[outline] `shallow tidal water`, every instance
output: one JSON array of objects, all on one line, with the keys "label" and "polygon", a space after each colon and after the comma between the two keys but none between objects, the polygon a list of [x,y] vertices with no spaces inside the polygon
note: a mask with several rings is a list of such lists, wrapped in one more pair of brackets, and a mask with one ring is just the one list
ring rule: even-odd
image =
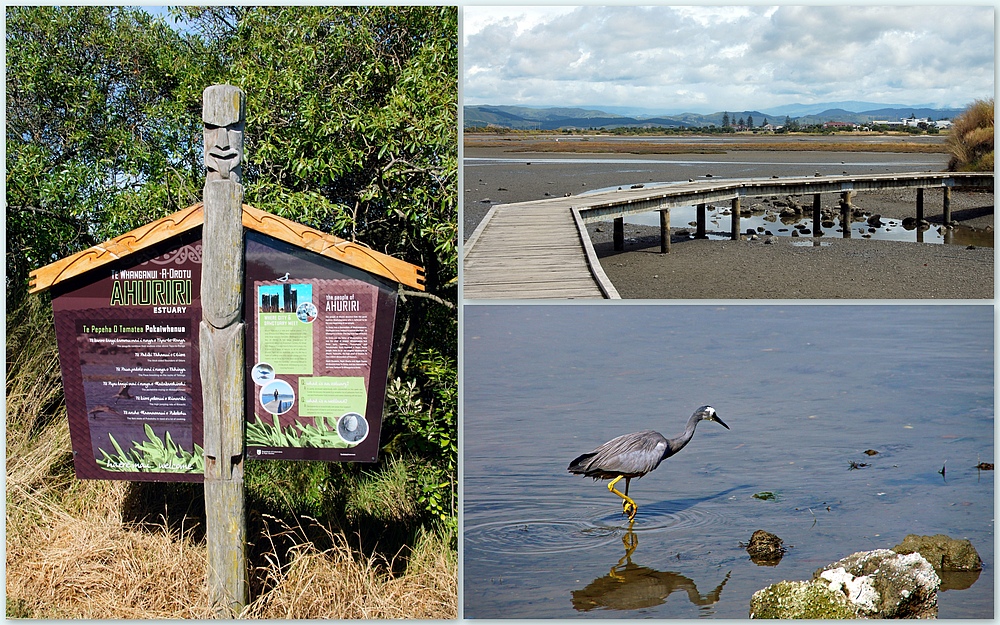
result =
[{"label": "shallow tidal water", "polygon": [[[951,588],[938,593],[939,618],[992,618],[994,614],[994,473],[974,468],[980,462],[994,462],[994,351],[992,306],[699,305],[620,305],[465,306],[463,324],[463,609],[465,618],[694,618],[747,618],[751,593],[780,580],[808,580],[817,568],[858,551],[893,547],[910,532],[970,539],[985,563],[980,575],[945,580]],[[648,428],[676,437],[695,407],[712,404],[731,429],[702,421],[690,445],[642,479],[632,480],[630,494],[640,506],[631,533],[619,499],[600,482],[567,473],[568,462],[615,436]],[[743,546],[757,528],[779,535],[789,550],[775,567],[751,562]],[[775,499],[753,498],[763,492],[774,493]]]},{"label": "shallow tidal water", "polygon": [[[992,231],[980,231],[960,226],[948,230],[935,226],[925,229],[903,227],[901,219],[883,218],[880,226],[874,227],[863,220],[850,223],[851,237],[878,240],[904,241],[922,243],[985,247],[994,247],[994,235]],[[780,236],[813,238],[817,235],[810,230],[814,226],[810,207],[808,214],[799,218],[783,219],[773,214],[770,221],[763,215],[743,216],[740,220],[740,233],[746,233],[748,229],[755,230],[759,236]],[[706,210],[706,234],[709,239],[727,240],[731,239],[731,216],[724,214],[728,207],[708,206]],[[695,206],[682,206],[670,209],[672,228],[687,228],[693,234],[696,226],[697,210]],[[659,214],[655,211],[625,217],[625,223],[659,228]],[[828,227],[819,234],[819,238],[832,239],[843,238],[842,224],[838,216],[832,227]],[[612,228],[610,220],[605,227]]]}]

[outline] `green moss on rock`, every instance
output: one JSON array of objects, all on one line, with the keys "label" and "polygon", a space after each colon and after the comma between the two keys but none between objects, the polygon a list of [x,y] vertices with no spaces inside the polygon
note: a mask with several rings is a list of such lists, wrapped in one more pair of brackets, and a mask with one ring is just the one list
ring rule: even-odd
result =
[{"label": "green moss on rock", "polygon": [[856,610],[847,600],[843,593],[830,590],[827,584],[820,582],[782,581],[754,593],[750,605],[750,618],[783,619],[797,618],[816,619],[853,619],[858,617]]}]

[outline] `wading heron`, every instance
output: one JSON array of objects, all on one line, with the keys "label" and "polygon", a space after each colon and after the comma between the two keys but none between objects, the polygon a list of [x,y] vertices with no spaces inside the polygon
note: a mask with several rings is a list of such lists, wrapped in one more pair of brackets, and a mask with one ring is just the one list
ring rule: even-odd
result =
[{"label": "wading heron", "polygon": [[[712,406],[702,406],[695,411],[688,421],[684,433],[670,440],[650,429],[620,436],[605,443],[593,451],[583,454],[572,461],[567,468],[569,472],[603,480],[612,480],[608,485],[608,489],[623,499],[623,513],[628,514],[630,521],[634,519],[638,506],[628,495],[630,479],[641,477],[657,468],[662,461],[677,453],[692,439],[698,422],[702,420],[714,421],[726,428],[731,429],[719,417]],[[615,484],[625,478],[625,490],[624,494],[614,488]]]}]

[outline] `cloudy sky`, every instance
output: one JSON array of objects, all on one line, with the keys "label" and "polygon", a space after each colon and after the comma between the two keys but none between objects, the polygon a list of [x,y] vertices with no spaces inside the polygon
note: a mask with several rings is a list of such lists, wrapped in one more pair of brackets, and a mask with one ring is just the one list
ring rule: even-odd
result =
[{"label": "cloudy sky", "polygon": [[463,9],[464,103],[539,106],[629,106],[664,111],[712,112],[726,110],[765,110],[788,104],[852,101],[962,108],[974,99],[994,97],[994,7],[939,6],[795,6],[657,7],[615,6],[491,7],[466,5]]}]

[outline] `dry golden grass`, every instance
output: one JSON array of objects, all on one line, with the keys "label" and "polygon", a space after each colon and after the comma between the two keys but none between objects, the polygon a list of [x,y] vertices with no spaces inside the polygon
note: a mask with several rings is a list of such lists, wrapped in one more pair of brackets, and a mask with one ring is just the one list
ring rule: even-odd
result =
[{"label": "dry golden grass", "polygon": [[465,147],[490,148],[501,148],[510,152],[602,153],[645,154],[717,154],[735,151],[817,151],[862,152],[929,153],[941,153],[946,151],[943,145],[936,143],[922,143],[906,141],[871,143],[859,141],[787,141],[768,139],[755,140],[751,139],[715,144],[693,142],[659,143],[623,140],[611,141],[592,140],[584,141],[558,141],[554,138],[536,137],[516,139],[505,139],[486,137],[471,137],[467,135]]},{"label": "dry golden grass", "polygon": [[[171,525],[127,522],[122,513],[136,486],[123,481],[80,481],[73,476],[70,439],[62,397],[55,343],[47,311],[39,307],[15,312],[8,322],[6,524],[6,578],[7,616],[18,618],[168,619],[209,617],[205,574],[207,551],[203,540],[195,541],[185,524],[173,531]],[[273,563],[260,573],[270,580],[261,596],[253,597],[242,618],[423,618],[452,619],[457,617],[457,558],[450,541],[428,532],[406,554],[406,568],[352,551],[344,534],[327,531],[334,547],[322,552],[303,539],[284,568]],[[271,563],[289,559],[286,554],[267,558]]]},{"label": "dry golden grass", "polygon": [[299,618],[328,619],[453,619],[457,617],[457,570],[454,552],[435,534],[425,534],[413,549],[405,572],[398,576],[391,575],[392,563],[373,556],[360,560],[352,551],[343,535],[329,534],[334,546],[320,553],[310,542],[297,549],[292,561],[284,570],[272,563],[265,572],[271,589],[258,597],[241,614],[242,618],[280,619]]},{"label": "dry golden grass", "polygon": [[6,590],[9,615],[38,618],[207,618],[207,595],[204,576],[205,548],[164,529],[152,532],[124,524],[117,511],[129,486],[121,482],[98,482],[88,484],[75,493],[89,502],[78,514],[71,514],[48,493],[38,496],[20,487],[8,488],[8,512],[6,568]]},{"label": "dry golden grass", "polygon": [[964,112],[954,119],[947,143],[948,148],[952,155],[948,168],[952,171],[994,171],[994,99],[985,100],[976,100]]}]

